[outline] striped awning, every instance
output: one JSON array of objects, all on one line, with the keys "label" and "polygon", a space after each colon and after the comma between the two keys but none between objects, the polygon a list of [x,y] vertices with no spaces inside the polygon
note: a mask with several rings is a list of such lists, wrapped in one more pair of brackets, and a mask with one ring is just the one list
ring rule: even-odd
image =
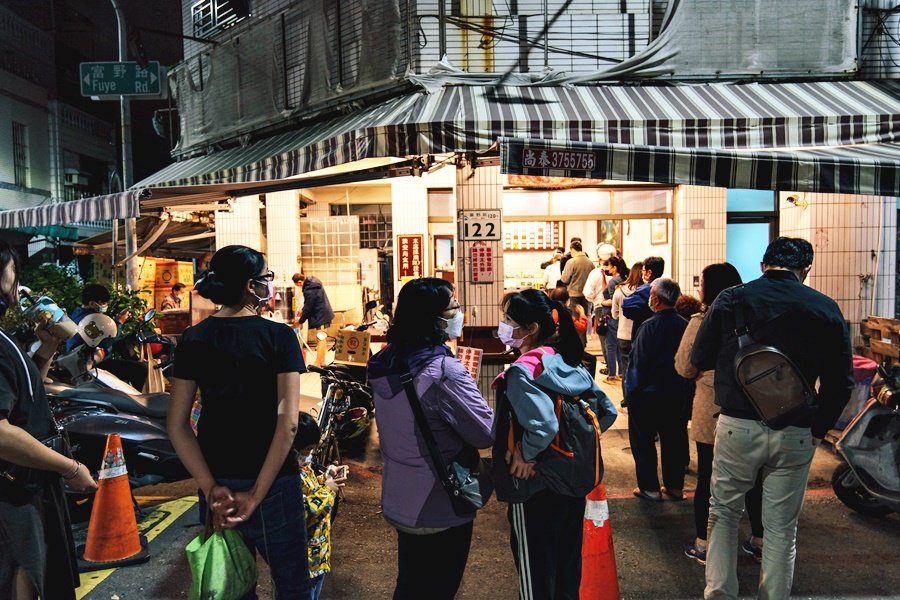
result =
[{"label": "striped awning", "polygon": [[866,144],[838,147],[743,151],[706,148],[680,148],[623,144],[572,142],[537,139],[500,139],[501,173],[520,175],[541,175],[609,179],[614,180],[769,190],[900,196],[900,144]]},{"label": "striped awning", "polygon": [[482,86],[448,86],[433,94],[417,93],[391,100],[349,115],[220,152],[175,163],[139,183],[139,187],[176,187],[275,181],[366,158],[395,157],[487,150],[501,137],[670,148],[711,148],[733,150],[753,150],[889,143],[900,139],[900,82],[842,81],[758,84],[711,84],[687,86],[494,87]]},{"label": "striped awning", "polygon": [[44,227],[52,225],[135,217],[139,216],[141,197],[149,197],[149,194],[140,190],[133,190],[120,193],[70,201],[49,204],[31,208],[0,211],[0,229],[39,227]]}]

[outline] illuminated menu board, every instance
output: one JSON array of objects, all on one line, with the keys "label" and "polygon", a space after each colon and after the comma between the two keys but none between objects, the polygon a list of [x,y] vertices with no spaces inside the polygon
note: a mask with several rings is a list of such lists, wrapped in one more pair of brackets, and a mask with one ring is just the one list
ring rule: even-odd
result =
[{"label": "illuminated menu board", "polygon": [[552,250],[561,245],[562,233],[562,225],[560,221],[523,221],[519,222],[503,222],[503,234],[504,250]]}]

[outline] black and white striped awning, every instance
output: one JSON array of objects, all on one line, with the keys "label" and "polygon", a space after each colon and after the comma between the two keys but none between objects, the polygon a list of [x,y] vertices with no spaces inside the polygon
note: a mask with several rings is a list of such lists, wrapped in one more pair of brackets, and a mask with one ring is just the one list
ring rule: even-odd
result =
[{"label": "black and white striped awning", "polygon": [[621,144],[572,142],[536,139],[516,139],[500,138],[501,172],[506,174],[578,177],[614,180],[769,190],[900,196],[900,144],[868,144],[834,147],[744,151],[707,148],[683,148]]},{"label": "black and white striped awning", "polygon": [[659,87],[644,86],[524,87],[450,86],[432,94],[417,93],[395,99],[340,118],[206,156],[176,162],[137,185],[149,187],[177,187],[274,181],[366,158],[395,157],[487,150],[501,137],[672,148],[714,148],[747,150],[876,144],[900,140],[900,83],[844,81],[740,85],[718,84]]},{"label": "black and white striped awning", "polygon": [[39,227],[54,225],[135,217],[139,216],[141,198],[149,197],[149,193],[136,190],[121,193],[50,204],[31,208],[0,211],[0,229]]},{"label": "black and white striped awning", "polygon": [[[360,111],[241,146],[177,162],[138,183],[133,189],[157,188],[161,199],[167,196],[199,197],[216,186],[215,202],[247,184],[281,181],[356,161],[488,150],[501,138],[527,139],[533,148],[590,147],[608,166],[602,178],[637,180],[652,176],[654,181],[805,191],[896,194],[893,142],[900,142],[900,81],[837,81],[827,82],[669,86],[610,86],[535,87],[447,86],[434,93],[415,93],[374,105]],[[38,226],[138,216],[137,190],[132,192],[0,213],[0,228]],[[505,153],[507,170],[520,169],[511,157],[517,150]]]}]

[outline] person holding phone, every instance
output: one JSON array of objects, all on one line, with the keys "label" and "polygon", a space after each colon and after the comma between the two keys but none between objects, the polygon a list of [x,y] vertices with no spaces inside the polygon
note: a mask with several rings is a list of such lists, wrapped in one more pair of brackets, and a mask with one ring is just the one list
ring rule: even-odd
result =
[{"label": "person holding phone", "polygon": [[321,431],[314,417],[308,413],[300,412],[294,446],[304,460],[301,465],[301,473],[307,528],[309,569],[312,589],[311,600],[318,600],[321,592],[325,574],[330,572],[331,540],[331,528],[339,491],[345,484],[349,468],[345,465],[331,465],[326,468],[312,463],[311,456],[321,437]]}]

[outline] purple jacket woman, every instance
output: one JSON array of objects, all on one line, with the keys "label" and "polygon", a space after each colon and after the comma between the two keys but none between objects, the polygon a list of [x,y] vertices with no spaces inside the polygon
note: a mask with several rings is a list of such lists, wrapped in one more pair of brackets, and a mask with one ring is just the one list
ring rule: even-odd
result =
[{"label": "purple jacket woman", "polygon": [[446,464],[465,447],[486,448],[493,444],[493,413],[469,373],[452,354],[445,341],[458,338],[462,329],[463,315],[449,282],[434,278],[421,278],[406,283],[400,291],[395,315],[387,335],[388,345],[368,362],[368,379],[373,391],[383,463],[382,504],[384,517],[398,532],[398,574],[393,599],[453,600],[462,579],[471,543],[474,515],[458,517],[452,507],[447,491],[443,488],[400,378],[409,369],[420,405]]}]

